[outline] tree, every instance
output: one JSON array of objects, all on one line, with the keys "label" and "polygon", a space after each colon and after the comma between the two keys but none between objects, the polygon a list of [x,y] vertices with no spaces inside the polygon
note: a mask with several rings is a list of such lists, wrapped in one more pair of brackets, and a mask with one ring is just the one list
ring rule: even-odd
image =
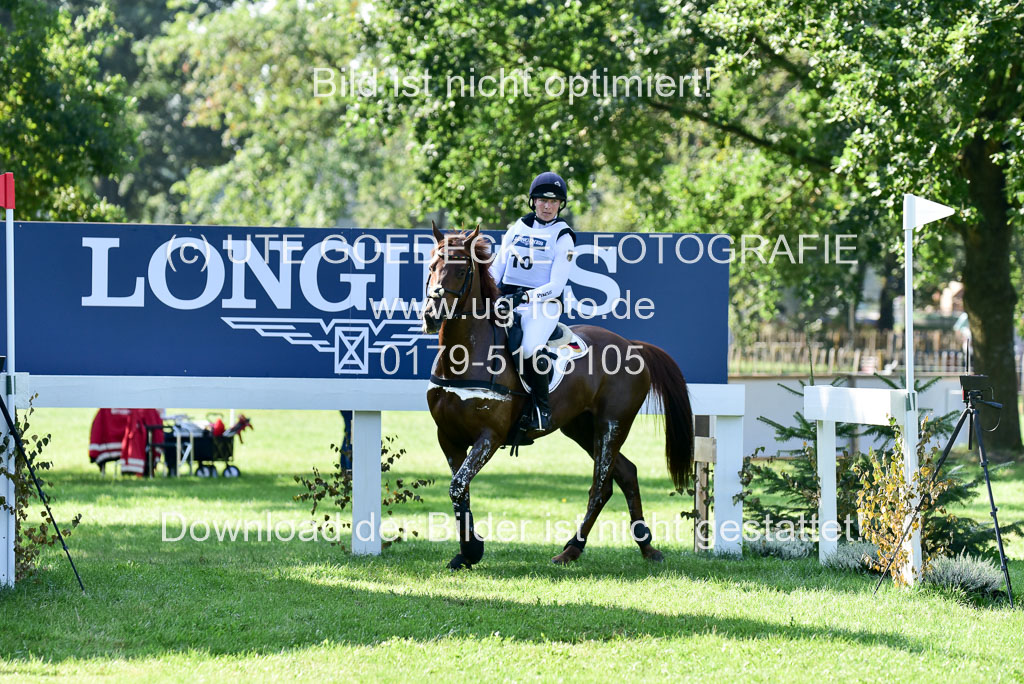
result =
[{"label": "tree", "polygon": [[[221,131],[183,125],[189,113],[188,102],[180,96],[189,75],[181,70],[147,62],[147,48],[151,40],[161,37],[163,29],[182,10],[179,2],[134,2],[130,0],[106,0],[118,29],[126,37],[107,48],[100,60],[101,73],[124,77],[136,99],[132,124],[139,132],[131,170],[116,179],[101,178],[98,191],[108,200],[122,206],[127,220],[151,222],[181,222],[180,204],[182,198],[171,191],[172,184],[184,180],[193,167],[209,168],[225,162],[231,155],[219,145]],[[95,4],[94,0],[64,0],[62,4],[76,16],[86,16]],[[224,0],[207,0],[190,10],[196,13],[208,12],[225,5]]]},{"label": "tree", "polygon": [[[663,185],[678,158],[667,153],[685,135],[726,151],[725,165],[739,172],[711,196],[712,201],[760,179],[787,177],[805,181],[781,202],[771,186],[708,229],[738,231],[753,211],[765,232],[833,230],[843,224],[856,226],[867,257],[878,251],[901,252],[900,195],[911,191],[958,207],[957,220],[930,225],[914,238],[921,286],[961,273],[979,370],[992,376],[996,399],[1004,403],[1003,419],[989,443],[997,450],[1021,449],[1013,339],[1016,294],[1012,281],[1013,228],[1020,224],[1024,188],[1023,45],[1018,31],[1024,8],[993,0],[944,2],[865,0],[853,2],[767,0],[578,2],[550,5],[522,0],[494,0],[470,5],[444,0],[426,5],[406,0],[385,0],[367,24],[366,35],[402,71],[429,70],[434,77],[430,92],[388,98],[388,116],[412,121],[418,143],[429,153],[420,177],[432,199],[455,198],[457,214],[473,216],[495,206],[505,211],[533,169],[552,166],[583,188],[605,167],[636,189]],[[668,96],[654,92],[570,97],[537,88],[531,96],[495,98],[445,92],[446,76],[498,75],[501,68],[531,70],[533,84],[556,80],[698,75],[708,66],[714,75],[711,87]],[[835,284],[808,269],[780,273],[817,293],[826,294]],[[673,210],[679,226],[701,213],[685,208]],[[744,165],[749,158],[769,165],[762,173]]]},{"label": "tree", "polygon": [[[1021,449],[1013,343],[1016,292],[1011,279],[1014,223],[1019,223],[1024,192],[1024,126],[1024,83],[1020,66],[1024,51],[1018,30],[1024,11],[1021,6],[987,0],[980,2],[857,3],[838,13],[833,3],[815,2],[795,6],[746,2],[717,3],[702,20],[709,30],[728,41],[721,53],[738,66],[741,45],[760,45],[774,70],[790,72],[807,102],[811,136],[798,143],[816,157],[830,157],[832,170],[846,178],[851,192],[865,191],[892,210],[876,230],[893,251],[899,251],[900,201],[903,191],[932,196],[961,209],[955,221],[931,225],[917,236],[915,250],[929,276],[961,269],[979,371],[991,375],[997,400],[1004,402],[1003,421],[989,442],[998,450]],[[953,259],[962,253],[962,261],[954,266]]]},{"label": "tree", "polygon": [[93,181],[100,176],[117,177],[129,168],[135,135],[127,119],[134,105],[122,77],[100,74],[99,61],[105,50],[122,38],[114,28],[109,10],[102,5],[75,19],[67,9],[55,9],[40,0],[0,0],[0,27],[5,37],[0,46],[0,71],[4,80],[0,88],[0,170],[16,173],[18,215],[25,219],[109,221],[123,216],[120,209],[96,195]]},{"label": "tree", "polygon": [[186,124],[195,130],[218,131],[222,160],[197,166],[173,187],[182,196],[181,216],[190,221],[333,227],[350,212],[360,226],[413,226],[424,213],[413,172],[419,155],[409,149],[410,131],[400,123],[384,127],[375,116],[375,100],[341,92],[325,97],[314,97],[312,82],[313,67],[344,69],[360,58],[360,44],[352,39],[356,23],[355,8],[347,1],[309,5],[285,3],[257,7],[246,2],[198,14],[179,13],[164,35],[151,41],[146,56],[149,73],[188,75],[181,84]]}]

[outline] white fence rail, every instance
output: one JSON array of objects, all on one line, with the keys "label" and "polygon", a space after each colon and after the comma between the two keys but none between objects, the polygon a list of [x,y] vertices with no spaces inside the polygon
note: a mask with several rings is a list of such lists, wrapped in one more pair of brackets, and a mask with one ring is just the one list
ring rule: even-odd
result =
[{"label": "white fence rail", "polygon": [[[200,397],[204,406],[244,405],[249,408],[320,410],[353,410],[353,553],[379,554],[381,550],[381,470],[381,410],[426,410],[426,381],[413,380],[384,383],[356,380],[343,382],[316,379],[132,377],[73,376],[30,376],[19,374],[18,394],[10,406],[27,407],[28,381],[37,395],[36,407],[94,407],[108,405],[154,405],[193,408]],[[688,386],[694,414],[714,417],[718,459],[716,470],[714,539],[716,553],[736,554],[741,552],[742,503],[733,503],[733,497],[741,492],[740,475],[743,458],[743,417],[745,409],[745,386],[698,384]],[[2,511],[0,523],[0,587],[14,584],[13,516]],[[654,404],[648,400],[643,412],[655,413]],[[353,391],[360,385],[363,391]]]}]

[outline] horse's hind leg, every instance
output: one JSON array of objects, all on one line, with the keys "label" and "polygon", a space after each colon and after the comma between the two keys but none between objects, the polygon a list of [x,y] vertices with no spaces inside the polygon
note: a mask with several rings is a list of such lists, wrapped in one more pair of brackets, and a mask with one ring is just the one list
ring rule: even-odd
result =
[{"label": "horse's hind leg", "polygon": [[642,556],[646,559],[660,563],[664,558],[661,552],[652,545],[653,536],[645,523],[638,481],[636,466],[620,452],[613,477],[626,498],[631,521],[630,528],[631,536],[638,545]]},{"label": "horse's hind leg", "polygon": [[611,496],[614,467],[619,448],[624,441],[629,429],[631,421],[622,422],[608,419],[592,419],[591,452],[594,462],[594,473],[586,511],[577,534],[567,542],[562,553],[552,559],[556,564],[564,564],[574,561],[581,555],[593,526],[602,509]]},{"label": "horse's hind leg", "polygon": [[[634,539],[637,543],[644,558],[654,561],[663,561],[662,553],[652,546],[652,536],[645,523],[636,466],[620,452],[615,460],[612,477],[625,497],[631,521],[630,530]],[[578,444],[593,458],[594,426],[593,415],[586,412],[562,428],[563,433]]]}]

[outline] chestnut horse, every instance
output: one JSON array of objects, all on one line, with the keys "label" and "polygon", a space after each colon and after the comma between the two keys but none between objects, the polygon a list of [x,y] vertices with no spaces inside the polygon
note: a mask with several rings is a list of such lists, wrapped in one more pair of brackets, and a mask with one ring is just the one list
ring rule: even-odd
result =
[{"label": "chestnut horse", "polygon": [[[492,303],[501,295],[487,267],[492,258],[486,241],[476,239],[480,231],[445,236],[434,226],[435,246],[431,255],[423,315],[423,332],[438,333],[441,347],[427,394],[429,407],[437,427],[437,436],[452,473],[450,492],[458,527],[460,551],[447,566],[452,569],[469,568],[483,558],[484,542],[474,531],[470,502],[470,482],[509,438],[528,398],[513,365],[513,358],[506,347],[507,333],[495,320]],[[611,495],[613,479],[626,498],[633,536],[644,558],[660,562],[664,557],[652,544],[652,536],[644,521],[636,467],[619,451],[651,389],[664,407],[667,467],[677,490],[686,486],[693,468],[693,418],[685,381],[680,368],[665,351],[649,343],[633,342],[602,328],[584,325],[571,328],[588,344],[595,359],[604,359],[607,347],[617,347],[618,359],[633,359],[632,368],[608,375],[598,364],[577,362],[551,395],[552,419],[549,432],[533,431],[527,436],[531,440],[558,429],[577,443],[594,459],[593,479],[586,511],[577,533],[552,560],[563,565],[579,558],[598,515]]]}]

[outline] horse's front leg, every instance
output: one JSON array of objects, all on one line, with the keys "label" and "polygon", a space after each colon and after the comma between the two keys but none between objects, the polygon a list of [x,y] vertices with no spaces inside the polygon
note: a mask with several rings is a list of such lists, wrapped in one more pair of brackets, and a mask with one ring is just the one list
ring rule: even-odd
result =
[{"label": "horse's front leg", "polygon": [[500,446],[501,440],[491,433],[484,433],[474,444],[458,469],[454,472],[449,491],[455,515],[461,551],[450,562],[448,567],[454,570],[468,568],[480,561],[484,551],[484,541],[475,533],[470,503],[469,489],[471,481],[491,458]]}]

